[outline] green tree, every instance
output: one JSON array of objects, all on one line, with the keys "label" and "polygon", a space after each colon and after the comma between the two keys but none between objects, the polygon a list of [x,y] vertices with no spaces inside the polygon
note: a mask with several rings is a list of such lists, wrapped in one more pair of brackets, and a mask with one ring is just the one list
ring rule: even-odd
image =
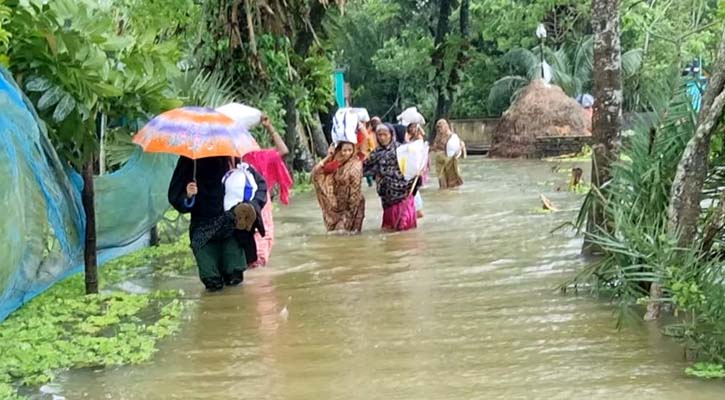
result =
[{"label": "green tree", "polygon": [[86,216],[85,259],[86,293],[97,293],[98,289],[93,181],[99,143],[96,126],[99,115],[109,113],[131,117],[152,114],[179,104],[171,95],[167,76],[175,74],[175,63],[178,52],[172,43],[159,43],[153,35],[133,35],[134,30],[115,29],[122,25],[114,17],[110,4],[101,5],[89,0],[58,0],[51,2],[34,0],[10,5],[13,12],[9,30],[12,36],[8,54],[12,71],[30,95],[44,120],[48,122],[50,135],[61,156],[82,172],[84,184],[82,198]]},{"label": "green tree", "polygon": [[234,0],[215,0],[204,3],[201,39],[195,55],[201,66],[208,71],[217,71],[224,77],[232,80],[241,100],[269,109],[284,110],[278,115],[285,120],[275,119],[275,125],[286,127],[286,142],[290,149],[289,162],[300,158],[301,152],[298,141],[298,119],[309,126],[317,112],[326,110],[332,100],[332,63],[329,55],[322,47],[322,22],[330,6],[325,1],[311,0],[301,0],[289,2],[278,0],[263,4]]},{"label": "green tree", "polygon": [[404,1],[368,0],[350,3],[343,13],[331,13],[324,26],[328,34],[327,45],[335,50],[335,65],[346,70],[346,78],[352,89],[352,101],[354,105],[366,107],[371,114],[387,118],[397,115],[405,106],[416,105],[426,113],[433,111],[435,98],[428,82],[433,70],[429,62],[430,54],[433,48],[433,40],[428,29],[429,22],[425,17],[428,13],[428,4],[420,9],[413,9],[414,4]]},{"label": "green tree", "polygon": [[0,0],[0,65],[7,66],[7,59],[6,52],[7,52],[10,39],[10,33],[3,27],[9,22],[11,13],[11,9],[5,4],[5,0]]}]

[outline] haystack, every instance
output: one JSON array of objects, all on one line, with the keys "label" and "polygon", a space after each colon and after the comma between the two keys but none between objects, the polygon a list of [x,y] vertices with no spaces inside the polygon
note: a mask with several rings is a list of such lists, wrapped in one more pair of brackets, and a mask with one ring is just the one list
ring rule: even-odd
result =
[{"label": "haystack", "polygon": [[535,143],[537,137],[568,136],[591,136],[591,122],[577,101],[567,96],[560,87],[539,80],[535,80],[525,87],[517,99],[503,115],[494,134],[492,146],[490,154],[495,157],[505,157],[509,158],[524,157],[533,157],[536,152]]}]

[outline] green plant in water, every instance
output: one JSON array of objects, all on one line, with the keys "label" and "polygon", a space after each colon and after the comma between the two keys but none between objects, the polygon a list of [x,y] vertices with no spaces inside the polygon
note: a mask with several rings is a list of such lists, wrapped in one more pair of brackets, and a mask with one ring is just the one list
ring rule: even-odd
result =
[{"label": "green plant in water", "polygon": [[160,240],[164,243],[177,243],[180,237],[187,233],[190,223],[190,214],[181,214],[172,208],[170,208],[164,215],[161,221],[157,225],[157,229]]},{"label": "green plant in water", "polygon": [[300,171],[295,171],[293,174],[294,185],[292,189],[293,194],[298,194],[305,193],[309,192],[313,190],[313,186],[311,180],[311,174],[306,172]]},{"label": "green plant in water", "polygon": [[687,375],[699,378],[710,379],[721,379],[725,378],[725,366],[719,364],[709,363],[697,363],[690,367],[685,370]]},{"label": "green plant in water", "polygon": [[575,193],[584,195],[588,194],[591,190],[591,185],[586,183],[580,183],[576,185],[569,185],[569,190]]},{"label": "green plant in water", "polygon": [[[30,386],[46,383],[54,380],[56,372],[64,369],[141,363],[150,360],[155,353],[157,342],[179,330],[183,305],[179,298],[181,291],[159,291],[148,294],[134,294],[115,292],[84,296],[83,276],[75,275],[56,285],[21,308],[0,324],[0,398],[17,399],[13,385]],[[182,237],[177,243],[145,249],[105,264],[101,285],[106,290],[115,284],[143,272],[152,264],[162,265],[152,273],[172,276],[194,264],[188,246],[188,240]]]},{"label": "green plant in water", "polygon": [[[657,108],[659,115],[655,130],[646,125],[638,127],[623,149],[623,155],[613,168],[613,179],[602,186],[602,191],[592,190],[586,198],[577,222],[577,227],[582,228],[588,212],[594,207],[603,207],[609,222],[607,228],[587,233],[590,240],[603,251],[603,256],[599,261],[582,270],[569,284],[588,283],[598,294],[607,294],[619,307],[618,327],[628,318],[640,319],[635,306],[657,301],[673,307],[680,322],[666,326],[666,333],[682,343],[694,359],[710,362],[688,370],[688,375],[718,378],[719,365],[725,365],[725,270],[721,260],[703,252],[698,244],[690,248],[678,248],[675,238],[669,229],[667,213],[672,182],[682,153],[695,128],[695,116],[685,95],[677,95],[668,105]],[[659,283],[665,291],[661,298],[650,298],[649,288],[652,283]]]},{"label": "green plant in water", "polygon": [[648,285],[662,276],[673,260],[675,250],[668,251],[673,246],[667,239],[667,220],[666,211],[669,203],[670,189],[679,159],[694,129],[695,117],[689,106],[689,101],[685,95],[677,95],[666,108],[661,108],[659,126],[654,135],[646,125],[639,126],[622,151],[625,156],[614,164],[612,180],[604,185],[602,192],[592,190],[586,197],[576,223],[577,228],[583,228],[592,207],[603,207],[610,220],[610,229],[586,233],[592,241],[604,251],[605,258],[582,272],[574,281],[594,281],[596,287],[612,293],[613,299],[625,309],[647,294]]},{"label": "green plant in water", "polygon": [[725,366],[725,266],[718,260],[707,260],[700,256],[696,258],[695,251],[691,250],[692,256],[685,259],[685,263],[669,269],[665,285],[670,295],[672,301],[681,317],[679,323],[670,325],[668,329],[669,334],[683,343],[694,358],[710,361]]},{"label": "green plant in water", "polygon": [[0,381],[0,399],[9,400],[25,400],[26,398],[22,396],[18,395],[14,387],[8,383]]},{"label": "green plant in water", "polygon": [[191,270],[196,265],[189,244],[188,233],[184,233],[176,240],[171,243],[153,247],[149,247],[121,258],[109,262],[104,270],[104,274],[107,279],[112,282],[118,282],[132,278],[139,274],[147,275],[151,274],[165,276],[176,276],[184,272]]}]

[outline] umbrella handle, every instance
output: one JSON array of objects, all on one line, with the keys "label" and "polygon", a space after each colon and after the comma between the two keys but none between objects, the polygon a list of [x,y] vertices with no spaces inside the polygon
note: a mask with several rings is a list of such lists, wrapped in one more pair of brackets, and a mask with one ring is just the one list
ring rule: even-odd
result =
[{"label": "umbrella handle", "polygon": [[[184,205],[186,208],[190,209],[194,206],[196,199],[196,195],[193,195],[193,196],[185,198],[184,201]],[[193,177],[192,182],[196,183],[196,179],[197,163],[195,158],[193,161]]]}]

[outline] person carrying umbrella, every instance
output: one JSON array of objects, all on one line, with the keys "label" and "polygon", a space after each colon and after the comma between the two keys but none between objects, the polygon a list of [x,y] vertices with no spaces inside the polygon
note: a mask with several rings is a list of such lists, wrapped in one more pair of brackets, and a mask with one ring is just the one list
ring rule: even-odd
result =
[{"label": "person carrying umbrella", "polygon": [[254,232],[265,233],[260,211],[267,202],[267,186],[263,177],[246,163],[238,163],[241,156],[260,147],[248,133],[244,134],[235,121],[211,109],[196,107],[184,107],[163,113],[150,121],[134,138],[134,142],[140,145],[148,152],[162,152],[180,155],[169,185],[168,200],[178,212],[191,214],[190,243],[197,263],[200,280],[209,291],[220,291],[225,286],[234,286],[243,282],[243,274],[248,264],[256,260],[257,255],[254,238]]},{"label": "person carrying umbrella", "polygon": [[265,180],[252,166],[242,165],[251,176],[256,187],[253,195],[226,211],[224,205],[225,192],[224,177],[233,170],[235,160],[230,157],[215,157],[203,158],[196,161],[196,179],[193,178],[194,160],[181,156],[174,171],[169,187],[168,196],[170,204],[180,213],[191,213],[190,237],[191,245],[197,264],[200,279],[207,289],[211,292],[221,290],[225,285],[234,286],[243,282],[243,274],[247,265],[253,263],[257,256],[254,233],[259,231],[261,235],[265,235],[261,212],[267,201],[267,189]]}]

